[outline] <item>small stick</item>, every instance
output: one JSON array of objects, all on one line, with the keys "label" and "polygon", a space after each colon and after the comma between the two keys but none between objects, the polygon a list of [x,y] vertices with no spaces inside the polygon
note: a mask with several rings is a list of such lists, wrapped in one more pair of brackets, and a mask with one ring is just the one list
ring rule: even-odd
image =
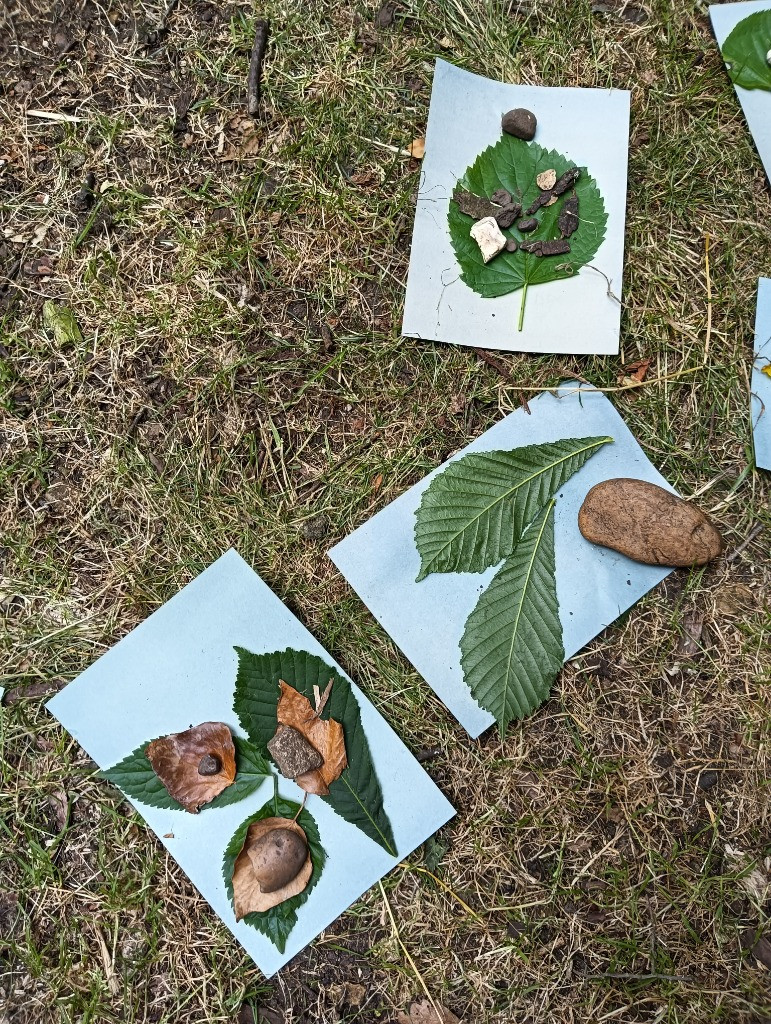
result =
[{"label": "small stick", "polygon": [[252,117],[256,117],[259,109],[261,86],[262,65],[269,34],[269,22],[265,20],[258,20],[255,29],[255,37],[252,49],[247,84],[247,113]]},{"label": "small stick", "polygon": [[762,524],[756,524],[745,539],[726,557],[726,562],[731,563],[736,560],[741,553],[762,533],[764,528]]}]

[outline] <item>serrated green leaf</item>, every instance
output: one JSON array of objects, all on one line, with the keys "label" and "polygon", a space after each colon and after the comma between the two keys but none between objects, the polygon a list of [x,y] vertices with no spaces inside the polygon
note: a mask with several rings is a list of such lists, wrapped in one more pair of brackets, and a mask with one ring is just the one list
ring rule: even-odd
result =
[{"label": "serrated green leaf", "polygon": [[[172,798],[155,772],[144,751],[152,740],[148,740],[117,764],[101,772],[100,776],[110,781],[131,798],[153,807],[185,811],[183,807]],[[233,737],[236,754],[236,777],[233,783],[214,799],[201,807],[201,811],[234,803],[255,791],[265,779],[273,775],[270,765],[257,748],[252,743],[239,737]]]},{"label": "serrated green leaf", "polygon": [[[305,903],[319,879],[325,863],[326,857],[315,820],[307,809],[303,809],[297,818],[298,823],[305,832],[313,866],[313,872],[307,886],[301,893],[266,911],[247,914],[242,919],[245,923],[254,927],[271,940],[280,952],[284,953],[287,940],[297,920],[297,908]],[[244,821],[235,832],[226,849],[223,859],[223,877],[228,898],[233,907],[233,890],[232,879],[235,862],[244,844],[249,826],[256,821],[276,816],[293,819],[300,808],[299,804],[279,798],[276,803],[272,798],[257,812]]]},{"label": "serrated green leaf", "polygon": [[[533,286],[572,277],[594,257],[604,239],[607,219],[604,202],[595,181],[583,167],[575,188],[580,204],[579,227],[570,238],[571,252],[563,256],[541,258],[518,249],[515,253],[503,252],[485,265],[479,246],[470,235],[473,219],[462,213],[454,199],[449,202],[448,222],[451,239],[461,270],[461,279],[482,297],[496,297]],[[536,180],[538,174],[553,167],[558,177],[575,165],[562,155],[504,133],[497,143],[483,151],[458,182],[458,188],[489,199],[497,189],[505,189],[526,209],[540,193]],[[539,229],[526,236],[519,232],[515,224],[503,231],[504,236],[522,240],[550,240],[560,238],[558,220],[564,197],[554,204],[538,211]]]},{"label": "serrated green leaf", "polygon": [[451,463],[431,481],[416,512],[415,539],[422,560],[418,581],[435,572],[481,572],[510,555],[528,524],[552,496],[601,447],[613,440],[609,436],[566,439],[504,451],[469,454]]},{"label": "serrated green leaf", "polygon": [[727,65],[730,76],[734,84],[749,90],[758,89],[771,91],[771,68],[768,63],[768,54],[771,50],[771,9],[757,11],[738,22],[726,39],[722,47],[722,55]]},{"label": "serrated green leaf", "polygon": [[331,784],[329,796],[321,797],[344,819],[357,827],[392,855],[396,857],[396,848],[389,818],[384,810],[382,792],[361,721],[359,706],[348,681],[322,659],[305,651],[291,649],[258,655],[236,646],[239,661],[234,702],[234,709],[242,726],[252,741],[265,751],[277,728],[277,706],[280,690],[278,680],[282,679],[313,702],[313,686],[317,685],[322,693],[330,679],[334,680],[330,697],[322,714],[323,719],[333,718],[343,726],[348,766],[337,780]]},{"label": "serrated green leaf", "polygon": [[478,703],[493,715],[503,736],[510,720],[524,718],[545,700],[564,660],[564,653],[556,587],[554,543],[554,505],[552,501],[530,526],[511,556],[505,562],[477,603],[467,620],[461,642],[461,663],[465,680]]}]

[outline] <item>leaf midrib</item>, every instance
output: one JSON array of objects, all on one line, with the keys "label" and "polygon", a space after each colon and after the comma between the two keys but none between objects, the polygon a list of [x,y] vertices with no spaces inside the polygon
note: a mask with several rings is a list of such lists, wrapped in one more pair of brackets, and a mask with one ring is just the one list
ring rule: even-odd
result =
[{"label": "leaf midrib", "polygon": [[[427,568],[435,563],[456,540],[494,507],[515,492],[521,487],[550,470],[555,468],[571,458],[580,454],[592,448],[597,448],[609,442],[609,438],[602,438],[599,442],[579,448],[574,451],[525,478],[505,492],[480,511],[478,515],[469,520],[463,528],[455,533],[452,537],[431,559],[427,564]],[[428,575],[428,571],[422,571],[422,577]]]}]

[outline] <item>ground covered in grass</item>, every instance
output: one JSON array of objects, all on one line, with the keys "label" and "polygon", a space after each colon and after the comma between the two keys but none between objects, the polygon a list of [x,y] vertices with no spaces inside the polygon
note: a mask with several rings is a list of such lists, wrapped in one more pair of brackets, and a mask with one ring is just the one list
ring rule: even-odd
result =
[{"label": "ground covered in grass", "polygon": [[[458,818],[384,882],[399,933],[432,996],[467,1022],[757,1024],[771,1019],[771,969],[750,952],[771,931],[769,757],[769,479],[753,469],[747,398],[757,275],[771,271],[771,196],[710,32],[704,4],[689,1],[399,0],[386,4],[267,0],[263,6],[183,0],[168,13],[161,2],[7,0],[0,15],[0,327],[0,682],[7,690],[0,721],[0,1022],[392,1022],[422,990],[376,887],[275,979],[266,982],[130,809],[44,709],[43,701],[233,544],[361,685],[413,750],[438,749],[427,769],[458,807]],[[536,390],[574,375],[614,388],[625,364],[650,356],[652,384],[613,396],[653,462],[718,522],[735,557],[671,578],[566,667],[548,704],[501,742],[494,732],[471,742],[391,644],[324,555],[327,547]],[[607,359],[500,356],[494,366],[469,351],[398,337],[419,166],[404,149],[424,132],[435,56],[475,71],[523,83],[627,88],[632,91],[629,206],[621,356]],[[255,13],[273,21],[262,114],[256,125],[245,117],[245,81]],[[57,343],[41,319],[47,297],[72,306],[84,343]],[[78,209],[77,191],[92,170],[102,199],[95,217]]]}]

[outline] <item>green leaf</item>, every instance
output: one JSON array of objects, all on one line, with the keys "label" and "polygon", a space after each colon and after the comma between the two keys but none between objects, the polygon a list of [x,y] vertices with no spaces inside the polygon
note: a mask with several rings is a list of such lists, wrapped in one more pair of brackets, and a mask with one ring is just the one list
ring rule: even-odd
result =
[{"label": "green leaf", "polygon": [[348,681],[322,659],[307,652],[293,649],[258,655],[236,646],[239,661],[234,702],[234,709],[244,729],[252,741],[265,751],[277,728],[277,706],[281,678],[313,702],[313,686],[317,685],[322,693],[330,679],[334,680],[330,697],[322,714],[323,719],[333,718],[343,726],[348,766],[337,780],[331,784],[329,797],[322,797],[341,817],[361,830],[393,856],[397,855],[390,821],[383,807],[382,791],[372,760],[366,735],[361,722],[359,705]]},{"label": "green leaf", "polygon": [[771,90],[771,68],[766,57],[771,49],[771,9],[757,11],[742,20],[733,29],[722,46],[722,55],[727,65],[730,76],[734,84],[749,90],[756,89]]},{"label": "green leaf", "polygon": [[[254,927],[271,940],[280,952],[284,952],[287,940],[297,920],[297,908],[305,903],[318,881],[324,866],[326,857],[315,820],[307,810],[303,809],[296,820],[306,834],[313,870],[309,883],[301,893],[266,911],[247,914],[242,919],[245,923]],[[279,798],[276,803],[272,797],[260,810],[242,823],[231,838],[223,857],[223,877],[228,897],[233,907],[233,890],[232,879],[235,862],[244,844],[249,826],[256,821],[276,816],[293,819],[302,805]]]},{"label": "green leaf", "polygon": [[469,454],[449,464],[443,472],[435,476],[424,493],[416,515],[415,538],[422,561],[418,581],[435,572],[481,572],[510,555],[529,523],[550,498],[601,447],[613,440],[609,437],[586,437],[568,439],[504,451]]},{"label": "green leaf", "polygon": [[[513,253],[503,252],[485,265],[478,245],[470,236],[473,219],[462,213],[454,199],[449,202],[448,222],[451,239],[461,270],[461,279],[482,297],[496,297],[533,286],[572,277],[595,256],[604,238],[607,218],[604,202],[593,178],[583,169],[574,189],[580,204],[579,227],[570,238],[571,252],[565,256],[540,257],[518,250]],[[489,199],[497,189],[505,188],[525,209],[541,194],[535,178],[540,172],[553,168],[559,177],[574,164],[562,155],[504,133],[498,142],[481,153],[458,182],[458,187]],[[559,239],[558,218],[564,199],[560,198],[556,203],[537,212],[540,228],[526,237],[513,224],[502,233],[519,241]]]},{"label": "green leaf", "polygon": [[461,642],[461,663],[465,679],[478,703],[493,715],[503,736],[510,720],[522,718],[534,710],[548,697],[550,689],[564,661],[564,653],[556,587],[554,543],[554,505],[552,501],[530,526],[511,556],[507,559],[477,603],[467,620]]},{"label": "green leaf", "polygon": [[[99,773],[102,777],[110,781],[131,798],[153,807],[178,810],[184,810],[180,804],[172,798],[155,772],[145,753],[147,746],[152,741],[148,740],[117,764]],[[233,737],[236,750],[236,778],[233,783],[209,803],[202,806],[200,811],[233,803],[249,795],[257,789],[265,779],[272,776],[271,766],[254,745],[239,737]]]},{"label": "green leaf", "polygon": [[60,347],[65,347],[69,345],[77,345],[83,343],[83,338],[71,308],[65,305],[58,305],[51,300],[46,300],[43,305],[43,323],[53,333],[56,343]]}]

